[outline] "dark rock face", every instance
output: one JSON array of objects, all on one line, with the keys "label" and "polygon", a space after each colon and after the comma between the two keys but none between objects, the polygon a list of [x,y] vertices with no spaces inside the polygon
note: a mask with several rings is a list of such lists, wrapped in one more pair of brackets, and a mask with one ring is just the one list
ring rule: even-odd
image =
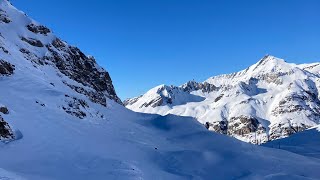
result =
[{"label": "dark rock face", "polygon": [[[228,121],[212,122],[214,123],[207,122],[205,125],[206,128],[210,130],[214,131],[218,133],[232,136],[236,136],[243,137],[250,136],[251,133],[261,134],[266,133],[266,128],[263,127],[258,120],[254,117],[247,116],[241,115],[241,116],[229,118],[231,119]],[[259,144],[267,141],[268,139],[261,140],[253,139],[250,143]]]},{"label": "dark rock face", "polygon": [[224,94],[222,94],[218,96],[214,101],[214,102],[218,102],[219,101],[223,98]]},{"label": "dark rock face", "polygon": [[280,138],[281,137],[287,137],[291,135],[305,130],[309,128],[311,128],[311,126],[306,126],[306,125],[302,123],[300,124],[277,124],[272,126],[270,132],[270,140],[275,140]]},{"label": "dark rock face", "polygon": [[14,135],[12,130],[8,123],[1,117],[1,114],[0,117],[0,140],[10,140],[14,139]]},{"label": "dark rock face", "polygon": [[103,93],[95,91],[89,91],[84,89],[84,88],[73,85],[67,84],[65,81],[64,84],[65,84],[75,91],[88,97],[92,102],[100,104],[106,107],[107,106],[106,102],[106,98]]},{"label": "dark rock face", "polygon": [[15,67],[15,66],[6,61],[2,60],[0,60],[0,76],[2,75],[7,76],[12,75],[14,73]]},{"label": "dark rock face", "polygon": [[[278,106],[272,110],[272,114],[277,117],[283,114],[290,113],[307,111],[309,115],[309,117],[313,119],[311,120],[318,121],[320,118],[320,112],[319,108],[313,108],[307,104],[311,102],[314,103],[319,107],[320,107],[320,103],[317,97],[317,95],[311,92],[307,91],[306,91],[301,94],[296,93],[290,94],[280,101]],[[300,104],[295,104],[292,102],[297,102]]]},{"label": "dark rock face", "polygon": [[1,46],[0,47],[0,51],[1,49],[4,53],[9,54],[9,51],[5,48]]},{"label": "dark rock face", "polygon": [[24,41],[29,44],[36,47],[44,47],[44,46],[41,41],[33,38],[29,38],[21,37],[21,40]]},{"label": "dark rock face", "polygon": [[216,132],[223,134],[233,135],[237,135],[242,136],[257,131],[259,127],[259,122],[256,118],[252,117],[242,116],[238,116],[240,117],[233,117],[228,121],[223,121],[211,123],[207,122],[206,125],[207,129],[211,129]]},{"label": "dark rock face", "polygon": [[48,63],[44,60],[46,59],[40,58],[36,55],[35,54],[30,52],[29,50],[22,48],[21,50],[20,48],[20,52],[24,55],[24,58],[30,61],[35,64],[39,65],[43,65]]},{"label": "dark rock face", "polygon": [[133,104],[137,102],[142,96],[143,95],[140,96],[135,98],[127,99],[123,102],[124,106],[132,105]]},{"label": "dark rock face", "polygon": [[[164,102],[162,97],[161,96],[157,97],[158,98],[151,100],[153,101],[147,102],[141,105],[141,109],[143,107],[148,107],[150,106],[154,108],[162,105],[163,103]],[[172,101],[167,101],[170,102],[172,103]]]},{"label": "dark rock face", "polygon": [[68,106],[63,106],[62,109],[67,113],[73,116],[77,117],[81,119],[85,118],[87,115],[83,110],[89,107],[86,101],[73,97],[66,96],[67,100],[66,99],[67,105]]},{"label": "dark rock face", "polygon": [[100,96],[104,96],[109,98],[115,101],[120,104],[122,104],[121,100],[116,94],[113,84],[108,72],[101,68],[97,66],[95,59],[92,57],[88,57],[79,50],[78,48],[67,45],[66,43],[57,38],[50,44],[46,46],[51,54],[51,56],[47,56],[46,59],[54,63],[54,64],[60,71],[62,73],[67,76],[71,79],[85,86],[93,88],[97,93],[87,92],[75,87],[70,87],[79,93],[87,95],[90,94],[89,97],[91,100],[99,102],[101,104],[105,104],[103,97],[97,97]]},{"label": "dark rock face", "polygon": [[257,78],[260,80],[266,81],[268,83],[273,83],[279,85],[283,84],[283,81],[280,77],[291,74],[288,72],[278,72],[276,73],[270,73],[262,74],[256,77]]},{"label": "dark rock face", "polygon": [[0,112],[4,114],[9,114],[9,111],[7,107],[3,106],[4,107],[0,107]]},{"label": "dark rock face", "polygon": [[0,10],[0,22],[5,23],[10,23],[11,21],[8,16],[7,16],[5,11],[1,9]]},{"label": "dark rock face", "polygon": [[87,117],[91,117],[104,119],[104,115],[98,111],[92,109],[91,110],[89,105],[85,100],[74,97],[72,97],[66,94],[65,97],[65,99],[66,105],[59,106],[65,111],[65,112],[80,119],[83,119]]},{"label": "dark rock face", "polygon": [[46,35],[51,32],[50,29],[49,29],[46,27],[42,25],[37,25],[30,23],[32,24],[27,25],[27,29],[32,32],[38,34],[38,33],[41,34]]},{"label": "dark rock face", "polygon": [[252,117],[242,116],[238,116],[240,117],[232,117],[230,120],[228,128],[228,134],[233,135],[231,134],[242,135],[240,136],[254,132],[256,132],[258,129],[259,122],[256,118]]},{"label": "dark rock face", "polygon": [[199,83],[195,81],[190,81],[188,82],[182,86],[182,87],[185,92],[189,92],[201,90],[203,91],[201,92],[208,93],[215,91],[218,91],[219,89],[219,88],[212,84],[210,84],[206,82],[203,83]]},{"label": "dark rock face", "polygon": [[[292,114],[303,115],[307,117],[311,120],[315,122],[315,123],[320,122],[320,103],[317,94],[307,91],[298,93],[296,92],[289,94],[280,101],[278,105],[272,111],[272,115],[280,118],[285,115],[286,116]],[[270,139],[272,140],[277,139],[281,137],[286,137],[298,132],[311,128],[311,126],[306,125],[302,122],[298,123],[292,119],[296,118],[293,116],[287,118],[287,122],[283,121],[282,123],[272,125],[270,128]]]},{"label": "dark rock face", "polygon": [[226,121],[219,121],[221,122],[217,122],[209,123],[211,122],[206,122],[205,126],[206,128],[214,131],[221,134],[227,134],[228,132],[228,122]]}]

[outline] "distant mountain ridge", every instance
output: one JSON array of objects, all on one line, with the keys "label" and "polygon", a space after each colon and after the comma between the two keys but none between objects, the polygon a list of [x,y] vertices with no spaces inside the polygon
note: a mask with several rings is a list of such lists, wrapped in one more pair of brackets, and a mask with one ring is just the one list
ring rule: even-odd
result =
[{"label": "distant mountain ridge", "polygon": [[203,124],[210,130],[229,135],[244,141],[259,144],[267,141],[285,137],[314,126],[320,123],[320,102],[319,98],[320,80],[320,64],[318,63],[296,65],[270,55],[267,55],[255,64],[240,72],[212,77],[201,83],[191,81],[178,87],[162,85],[152,89],[142,96],[126,100],[124,103],[127,108],[139,112],[161,114],[173,114],[181,116],[189,116],[194,117]]}]

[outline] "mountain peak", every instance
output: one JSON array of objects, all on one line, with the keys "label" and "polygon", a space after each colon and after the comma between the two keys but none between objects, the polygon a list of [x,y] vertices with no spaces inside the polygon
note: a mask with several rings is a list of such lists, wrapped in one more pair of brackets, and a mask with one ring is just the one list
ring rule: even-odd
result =
[{"label": "mountain peak", "polygon": [[267,55],[264,56],[259,62],[263,63],[270,62],[285,62],[283,59],[276,57],[272,55],[267,54]]},{"label": "mountain peak", "polygon": [[259,61],[255,64],[249,67],[246,71],[248,73],[254,73],[252,74],[261,73],[269,72],[282,71],[287,71],[292,68],[292,64],[287,63],[286,61],[280,58],[270,55],[266,55]]},{"label": "mountain peak", "polygon": [[171,86],[169,86],[164,84],[160,84],[162,85],[159,85],[153,88],[146,93],[149,94],[163,94],[167,95],[170,90],[174,88]]},{"label": "mountain peak", "polygon": [[[271,55],[266,55],[255,64],[244,70],[230,74],[215,76],[202,83],[197,83],[194,81],[190,81],[175,89],[171,87],[169,91],[165,88],[158,87],[137,99],[133,99],[127,107],[132,110],[145,113],[170,114],[195,117],[199,122],[205,124],[208,129],[224,134],[230,134],[238,139],[253,143],[257,143],[255,133],[257,132],[261,141],[267,141],[274,139],[285,137],[313,126],[319,123],[318,108],[319,107],[318,90],[318,78],[320,70],[317,64],[309,64],[297,65]],[[164,102],[168,99],[171,105],[169,109],[166,105],[168,103],[159,103],[160,99]],[[289,125],[292,129],[286,129]],[[177,101],[181,99],[185,101]],[[146,104],[150,106],[144,106]]]}]

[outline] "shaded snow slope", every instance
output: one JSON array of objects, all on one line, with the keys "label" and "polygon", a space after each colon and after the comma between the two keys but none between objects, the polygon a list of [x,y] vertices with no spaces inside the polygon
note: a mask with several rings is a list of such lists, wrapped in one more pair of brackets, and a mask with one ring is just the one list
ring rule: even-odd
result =
[{"label": "shaded snow slope", "polygon": [[[166,92],[172,92],[170,95],[170,103],[160,94],[164,92],[160,87],[164,86],[157,87],[149,91],[145,94],[139,97],[127,100],[124,103],[127,108],[139,112],[158,114],[164,115],[171,114],[194,117],[209,129],[223,134],[227,134],[244,141],[259,144],[267,141],[285,137],[304,130],[320,123],[320,111],[319,90],[320,86],[319,73],[319,63],[296,65],[297,64],[288,63],[281,59],[268,55],[255,64],[244,70],[236,73],[212,77],[201,83],[191,81],[179,87],[171,86],[166,86]],[[181,101],[177,98],[182,94],[184,95],[184,103],[176,103]],[[188,95],[197,97],[198,101],[188,97]]]},{"label": "shaded snow slope", "polygon": [[306,156],[314,157],[320,159],[320,126],[316,126],[316,127],[307,130],[293,135],[287,138],[282,139],[263,144],[263,146],[281,149],[289,151]]},{"label": "shaded snow slope", "polygon": [[[234,178],[241,179],[275,179],[280,177],[290,179],[294,177],[301,179],[309,177],[316,179],[320,177],[320,172],[316,169],[320,166],[320,161],[278,150],[264,148],[244,143],[228,137],[210,132],[191,118],[179,117],[171,115],[163,117],[155,115],[149,115],[134,113],[111,101],[108,108],[89,102],[89,106],[100,112],[106,119],[81,119],[67,114],[56,106],[63,101],[65,91],[54,89],[48,89],[40,82],[31,79],[27,76],[16,80],[14,75],[11,80],[0,80],[0,87],[6,85],[11,88],[0,89],[0,99],[11,109],[11,113],[5,116],[15,130],[19,129],[23,136],[20,140],[0,145],[1,163],[0,167],[27,179],[80,179],[207,179],[230,179]],[[46,104],[45,108],[35,102],[34,98]]]},{"label": "shaded snow slope", "polygon": [[[195,119],[171,115],[165,116],[141,114],[133,112],[123,107],[117,97],[108,74],[94,62],[94,58],[85,56],[79,49],[68,45],[63,41],[56,38],[51,31],[35,22],[17,10],[5,0],[0,0],[0,29],[1,35],[0,62],[0,114],[7,126],[3,126],[0,133],[12,132],[12,136],[0,141],[0,179],[61,180],[75,179],[79,180],[92,179],[242,179],[319,179],[320,173],[317,169],[320,165],[320,160],[302,156],[280,150],[260,147],[244,143],[231,138],[208,131],[199,123]],[[204,83],[193,88],[215,89],[214,87]],[[169,91],[162,97],[169,97]]]}]

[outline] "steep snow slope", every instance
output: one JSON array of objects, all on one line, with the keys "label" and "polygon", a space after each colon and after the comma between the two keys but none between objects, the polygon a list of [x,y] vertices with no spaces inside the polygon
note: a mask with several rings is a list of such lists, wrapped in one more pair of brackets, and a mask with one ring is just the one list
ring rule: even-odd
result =
[{"label": "steep snow slope", "polygon": [[[200,122],[205,125],[208,129],[235,137],[241,140],[257,144],[271,140],[286,137],[297,132],[301,131],[319,124],[320,120],[319,81],[319,72],[320,68],[319,63],[298,65],[288,63],[281,59],[271,56],[266,56],[257,63],[242,71],[231,74],[218,76],[210,78],[202,83],[191,81],[179,87],[171,86],[161,86],[148,91],[145,95],[124,101],[126,107],[137,112],[154,113],[163,115],[170,114],[195,117]],[[172,92],[168,95],[162,95],[163,89],[159,87],[167,87],[166,92]],[[179,97],[182,93],[184,96],[184,103],[176,103],[181,101]]]},{"label": "steep snow slope", "polygon": [[[0,98],[13,112],[5,116],[14,129],[19,129],[23,136],[20,140],[0,145],[1,163],[0,167],[28,179],[148,179],[159,177],[158,179],[214,179],[229,179],[233,178],[256,179],[288,178],[295,177],[301,179],[306,177],[319,178],[320,174],[316,169],[320,165],[319,161],[277,150],[263,148],[239,142],[233,139],[220,135],[211,133],[195,121],[189,118],[170,116],[165,117],[139,114],[128,111],[121,106],[111,101],[108,108],[88,102],[93,108],[102,112],[106,120],[89,118],[81,120],[76,117],[69,115],[57,107],[65,92],[44,88],[42,83],[32,80],[35,78],[25,77],[19,81],[14,76],[0,82],[1,87],[7,85],[12,88],[1,89]],[[34,97],[46,103],[45,108],[34,102]]]},{"label": "steep snow slope", "polygon": [[293,135],[287,138],[277,140],[264,144],[263,145],[263,146],[275,148],[282,149],[289,151],[306,156],[314,157],[320,159],[320,125],[315,127],[307,130]]},{"label": "steep snow slope", "polygon": [[61,180],[78,179],[198,179],[319,179],[320,173],[317,169],[320,165],[320,160],[310,158],[279,150],[250,145],[225,136],[209,132],[200,124],[192,118],[180,117],[172,115],[166,116],[150,115],[135,113],[123,107],[113,88],[111,80],[108,74],[94,62],[93,58],[85,56],[79,49],[68,45],[54,36],[50,30],[28,18],[23,13],[18,11],[5,0],[0,0],[0,29],[1,35],[0,62],[0,115],[2,119],[0,126],[0,153],[1,157],[0,166],[0,179],[27,179],[36,180],[57,179]]}]

